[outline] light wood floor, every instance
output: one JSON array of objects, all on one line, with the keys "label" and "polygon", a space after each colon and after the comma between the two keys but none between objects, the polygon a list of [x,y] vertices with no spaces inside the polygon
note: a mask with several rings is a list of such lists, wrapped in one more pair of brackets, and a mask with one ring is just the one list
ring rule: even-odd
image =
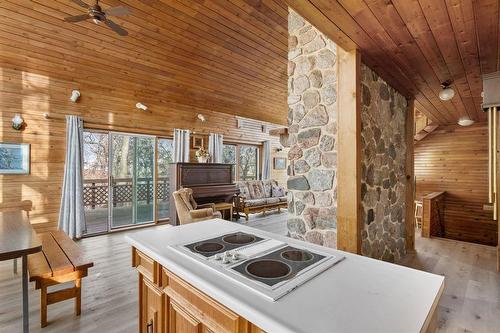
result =
[{"label": "light wood floor", "polygon": [[496,270],[496,248],[494,247],[445,239],[437,239],[421,238],[417,232],[416,241],[416,254],[407,255],[400,264],[410,267],[445,276],[445,289],[439,305],[439,332],[490,332],[495,333],[500,332],[500,274]]},{"label": "light wood floor", "polygon": [[[39,325],[39,293],[31,284],[30,297],[30,312],[31,332],[59,332],[63,333],[92,332],[120,333],[137,332],[137,273],[130,266],[130,248],[124,239],[125,232],[82,239],[78,244],[94,262],[95,266],[90,271],[90,276],[83,280],[83,308],[81,317],[75,317],[73,313],[73,301],[67,301],[49,306],[49,325],[42,330]],[[478,245],[438,239],[424,239],[416,237],[417,254],[407,256],[401,264],[435,273],[446,275],[446,289],[439,307],[440,324],[440,332],[500,332],[500,275],[495,272],[495,256],[494,248]],[[21,293],[20,276],[14,276],[12,272],[12,262],[0,262],[0,332],[21,332]],[[278,214],[269,213],[266,217],[259,214],[253,215],[247,225],[278,234],[286,234],[286,213]],[[154,228],[167,228],[170,226],[160,226]]]}]

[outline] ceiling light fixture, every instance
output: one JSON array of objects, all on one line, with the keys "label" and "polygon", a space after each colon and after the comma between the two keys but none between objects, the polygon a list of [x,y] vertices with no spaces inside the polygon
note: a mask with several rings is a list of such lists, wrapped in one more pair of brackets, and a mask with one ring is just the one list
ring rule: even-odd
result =
[{"label": "ceiling light fixture", "polygon": [[448,101],[452,99],[454,97],[455,93],[454,89],[450,87],[452,82],[451,80],[444,81],[446,82],[441,83],[442,90],[439,93],[439,98],[444,101]]},{"label": "ceiling light fixture", "polygon": [[467,118],[460,118],[458,122],[459,125],[462,126],[469,126],[475,123],[475,121],[471,119]]}]

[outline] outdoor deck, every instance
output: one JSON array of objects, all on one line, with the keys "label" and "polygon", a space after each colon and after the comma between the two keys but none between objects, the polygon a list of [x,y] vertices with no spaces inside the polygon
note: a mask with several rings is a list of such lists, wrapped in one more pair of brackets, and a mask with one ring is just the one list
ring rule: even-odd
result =
[{"label": "outdoor deck", "polygon": [[[154,198],[152,178],[138,178],[136,184],[136,190],[134,194],[133,182],[131,178],[115,178],[113,181],[112,194],[110,199],[109,192],[108,179],[86,179],[84,182],[84,198],[86,222],[86,234],[91,235],[108,231],[108,224],[113,228],[118,228],[129,225],[135,225],[148,223],[153,221],[154,217],[154,207],[153,202]],[[169,181],[168,177],[158,177],[158,215],[160,219],[169,218]],[[136,220],[133,219],[134,214],[133,207],[134,198],[136,203]],[[113,206],[110,211],[108,204],[112,200]]]}]

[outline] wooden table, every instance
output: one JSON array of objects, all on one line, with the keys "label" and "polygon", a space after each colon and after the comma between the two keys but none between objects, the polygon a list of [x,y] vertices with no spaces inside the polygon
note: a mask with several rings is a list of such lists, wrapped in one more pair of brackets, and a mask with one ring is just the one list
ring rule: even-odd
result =
[{"label": "wooden table", "polygon": [[229,210],[229,221],[232,221],[233,211],[233,207],[232,203],[227,203],[223,202],[221,203],[215,203],[215,208],[216,210],[221,212],[223,219],[224,217],[224,211]]},{"label": "wooden table", "polygon": [[42,245],[33,230],[28,218],[22,210],[11,212],[0,212],[0,261],[15,259],[22,256],[22,287],[23,309],[23,333],[29,332],[29,320],[28,297],[28,281],[27,258],[29,254],[40,252],[42,249]]}]

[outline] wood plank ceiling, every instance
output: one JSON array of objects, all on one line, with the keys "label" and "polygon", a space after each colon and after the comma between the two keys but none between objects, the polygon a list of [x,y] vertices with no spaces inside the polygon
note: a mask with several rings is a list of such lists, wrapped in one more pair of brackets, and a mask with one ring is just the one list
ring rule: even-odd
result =
[{"label": "wood plank ceiling", "polygon": [[[478,121],[485,121],[486,117],[480,108],[482,86],[481,75],[500,70],[499,45],[500,41],[499,26],[499,0],[284,0],[294,9],[347,51],[357,47],[361,52],[363,61],[397,89],[408,97],[415,97],[417,109],[439,124],[448,124],[455,123],[461,118],[468,118]],[[438,96],[441,89],[440,83],[451,79],[457,95],[450,101],[441,101]]]},{"label": "wood plank ceiling", "polygon": [[[117,87],[130,87],[136,97],[147,104],[148,100],[173,105],[183,105],[179,109],[216,111],[286,125],[287,113],[287,22],[288,6],[280,0],[245,1],[241,0],[160,0],[106,0],[99,2],[103,8],[122,5],[129,7],[133,12],[125,17],[117,17],[112,19],[129,31],[129,36],[122,38],[105,26],[98,26],[90,21],[75,24],[63,22],[63,17],[82,14],[85,10],[69,0],[1,0],[0,5],[0,62],[2,67],[24,70],[93,87],[112,95]],[[83,0],[92,5],[95,0]]]}]

